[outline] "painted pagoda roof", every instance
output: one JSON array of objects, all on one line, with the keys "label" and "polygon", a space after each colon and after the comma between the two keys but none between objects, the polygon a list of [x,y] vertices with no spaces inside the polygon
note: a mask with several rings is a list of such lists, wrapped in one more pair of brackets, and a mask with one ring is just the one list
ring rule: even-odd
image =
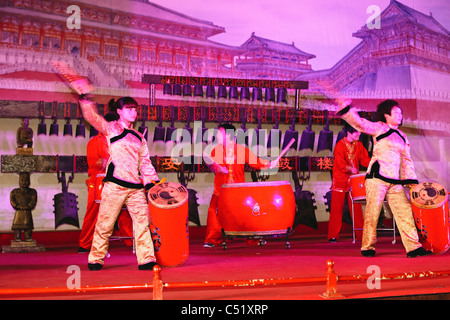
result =
[{"label": "painted pagoda roof", "polygon": [[[406,19],[412,22],[417,25],[442,35],[446,36],[450,36],[450,32],[445,28],[436,20],[434,18],[431,13],[427,15],[403,4],[396,0],[392,0],[386,9],[380,14],[381,18],[381,26],[384,23],[396,23],[396,21],[400,21],[402,19]],[[355,36],[359,36],[361,31],[363,32],[369,30],[365,24],[359,31],[353,35]]]},{"label": "painted pagoda roof", "polygon": [[[140,15],[146,17],[190,26],[197,27],[208,30],[210,34],[208,36],[216,35],[225,32],[224,28],[216,25],[212,22],[195,18],[153,3],[148,0],[107,0],[107,6],[102,6],[96,3],[96,6],[115,11],[120,11],[136,15]],[[76,0],[71,2],[77,2],[92,5],[94,1],[90,0]]]},{"label": "painted pagoda roof", "polygon": [[248,49],[252,47],[262,47],[274,52],[293,54],[302,56],[306,59],[311,59],[316,57],[315,55],[305,52],[297,48],[293,42],[290,44],[279,42],[274,40],[268,39],[262,37],[256,36],[254,32],[253,32],[250,38],[241,45],[240,48],[244,48]]}]

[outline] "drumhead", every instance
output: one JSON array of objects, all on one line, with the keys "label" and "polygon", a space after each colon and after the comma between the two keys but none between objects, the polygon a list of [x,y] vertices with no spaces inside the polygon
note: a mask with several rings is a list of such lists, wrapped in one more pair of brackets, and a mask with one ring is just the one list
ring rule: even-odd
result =
[{"label": "drumhead", "polygon": [[276,186],[290,185],[290,181],[265,181],[263,182],[254,182],[234,183],[230,183],[224,184],[223,183],[222,188],[238,188],[257,187]]},{"label": "drumhead", "polygon": [[172,182],[163,182],[163,183],[156,185],[149,190],[149,200],[152,205],[159,208],[166,209],[171,209],[176,208],[184,204],[188,199],[188,191],[185,187],[180,184]]},{"label": "drumhead", "polygon": [[443,186],[437,183],[431,182],[423,182],[425,183],[418,184],[411,188],[410,193],[411,202],[415,205],[420,208],[431,209],[440,207],[448,201],[448,196],[447,192]]}]

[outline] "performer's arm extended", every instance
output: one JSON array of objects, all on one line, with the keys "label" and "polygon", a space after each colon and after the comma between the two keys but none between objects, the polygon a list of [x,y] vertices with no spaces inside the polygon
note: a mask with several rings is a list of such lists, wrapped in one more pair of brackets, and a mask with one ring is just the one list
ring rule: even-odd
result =
[{"label": "performer's arm extended", "polygon": [[80,108],[83,114],[83,116],[86,120],[90,124],[98,131],[106,135],[108,135],[109,123],[101,116],[98,113],[95,103],[91,101],[87,100],[80,100]]},{"label": "performer's arm extended", "polygon": [[245,162],[252,167],[256,169],[268,169],[271,164],[268,160],[259,158],[256,154],[246,147],[244,145],[240,147],[244,149],[245,155]]},{"label": "performer's arm extended", "polygon": [[357,111],[349,105],[339,110],[337,114],[339,115],[348,123],[354,128],[359,131],[370,135],[375,136],[379,133],[379,131],[383,127],[377,122],[373,122],[366,119],[360,117]]}]

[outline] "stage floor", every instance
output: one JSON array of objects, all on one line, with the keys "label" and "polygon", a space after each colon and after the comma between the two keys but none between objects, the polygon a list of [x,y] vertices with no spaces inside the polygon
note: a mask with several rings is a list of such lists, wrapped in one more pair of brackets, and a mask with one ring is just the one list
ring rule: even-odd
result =
[{"label": "stage floor", "polygon": [[[240,238],[229,241],[227,249],[219,248],[203,248],[203,233],[195,232],[190,235],[190,254],[188,260],[182,266],[162,269],[161,276],[163,283],[172,283],[253,280],[257,283],[264,279],[288,279],[321,278],[326,276],[327,260],[331,259],[335,262],[334,271],[342,279],[348,276],[371,276],[376,269],[382,275],[401,274],[403,279],[385,280],[373,280],[368,284],[367,280],[353,281],[338,281],[337,292],[342,295],[341,299],[380,298],[402,297],[408,299],[448,299],[450,295],[450,276],[417,277],[417,275],[450,270],[450,253],[416,258],[407,258],[399,237],[396,244],[392,244],[392,237],[380,236],[378,240],[376,257],[370,258],[361,256],[359,248],[360,242],[353,244],[350,236],[345,236],[337,243],[328,243],[324,237],[292,235],[290,249],[286,249],[285,242],[283,238],[269,239],[265,245],[248,246]],[[122,286],[152,284],[153,271],[138,271],[136,259],[131,249],[120,242],[111,242],[110,257],[106,259],[103,270],[95,272],[87,270],[87,254],[78,254],[76,245],[59,246],[51,245],[47,247],[45,252],[27,253],[0,253],[0,290],[16,288],[55,288],[66,287],[72,275],[69,266],[79,266],[81,287],[106,286]],[[304,283],[237,286],[233,287],[185,288],[163,288],[163,300],[324,300],[321,296],[326,290],[326,282],[319,280]],[[105,300],[152,299],[152,289],[127,289],[123,290],[81,293],[74,290],[68,293],[7,295],[0,293],[0,299],[50,299],[79,300],[100,299]],[[408,274],[416,275],[409,278]]]}]

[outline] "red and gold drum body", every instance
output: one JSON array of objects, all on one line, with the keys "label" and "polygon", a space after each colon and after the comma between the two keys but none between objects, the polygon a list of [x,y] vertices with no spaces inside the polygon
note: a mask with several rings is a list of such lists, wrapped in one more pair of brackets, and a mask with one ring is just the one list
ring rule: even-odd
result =
[{"label": "red and gold drum body", "polygon": [[261,182],[237,183],[223,184],[219,198],[218,211],[218,218],[226,235],[248,236],[280,234],[287,233],[293,225],[295,214],[295,200],[292,188],[288,181],[275,181],[271,182]]},{"label": "red and gold drum body", "polygon": [[450,246],[450,235],[448,194],[444,187],[436,183],[430,182],[426,182],[417,185],[410,189],[410,194],[411,204],[416,225],[421,243],[425,249],[434,253],[438,254],[446,252]]},{"label": "red and gold drum body", "polygon": [[353,200],[361,200],[366,198],[365,185],[365,178],[366,174],[364,172],[363,174],[359,174],[353,175],[350,178],[350,194]]},{"label": "red and gold drum body", "polygon": [[189,232],[188,209],[188,192],[186,188],[179,184],[171,182],[164,182],[155,186],[149,190],[149,204],[151,231],[154,244],[155,254],[158,264],[167,267],[174,267],[183,264],[187,259],[189,255]]},{"label": "red and gold drum body", "polygon": [[96,203],[100,203],[102,198],[101,195],[103,187],[103,179],[105,178],[106,174],[104,173],[100,174],[97,174],[95,182],[94,193],[94,200]]}]

